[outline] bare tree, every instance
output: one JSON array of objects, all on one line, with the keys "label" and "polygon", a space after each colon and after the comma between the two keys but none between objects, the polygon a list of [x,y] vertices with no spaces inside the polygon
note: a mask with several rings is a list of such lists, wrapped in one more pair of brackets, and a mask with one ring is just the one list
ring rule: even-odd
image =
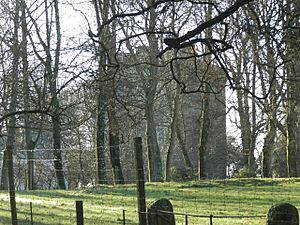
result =
[{"label": "bare tree", "polygon": [[298,124],[299,118],[299,107],[300,102],[299,100],[300,96],[298,91],[300,86],[299,75],[300,64],[299,61],[299,28],[300,24],[299,15],[300,6],[299,2],[288,1],[286,4],[285,26],[286,30],[285,42],[286,46],[286,51],[285,60],[287,61],[286,65],[287,73],[287,135],[287,165],[288,177],[295,177],[299,176],[298,164],[300,163],[299,156],[300,149],[299,148],[299,128]]},{"label": "bare tree", "polygon": [[[22,33],[21,54],[22,60],[23,86],[23,90],[24,96],[23,100],[24,104],[24,111],[29,111],[30,107],[30,97],[29,76],[30,70],[29,72],[28,51],[28,40],[27,42],[28,35],[28,31],[26,19],[26,5],[25,1],[22,1],[22,8],[21,25]],[[32,130],[30,127],[30,118],[29,114],[25,113],[24,116],[25,136],[25,140],[27,152],[27,189],[31,190],[35,189],[34,174],[34,155],[33,151],[36,143],[32,137]]]},{"label": "bare tree", "polygon": [[[105,163],[104,142],[105,134],[105,119],[107,114],[109,133],[109,138],[110,160],[112,168],[112,172],[115,183],[124,183],[124,181],[120,159],[120,137],[118,121],[117,119],[116,104],[114,85],[114,77],[117,67],[115,66],[116,62],[115,58],[116,50],[116,27],[117,21],[113,21],[110,25],[105,27],[97,40],[93,39],[97,36],[90,32],[90,36],[97,45],[97,51],[99,56],[98,67],[98,75],[97,79],[98,81],[97,122],[97,141],[96,139],[97,147],[98,169],[98,179],[100,183],[105,182],[106,176],[105,172],[106,168]],[[110,1],[106,0],[104,1],[94,1],[94,5],[98,29],[100,30],[101,24],[105,23],[110,15],[114,15],[116,12],[116,2],[113,0]]]},{"label": "bare tree", "polygon": [[9,98],[8,112],[12,114],[12,115],[7,118],[7,125],[6,123],[7,134],[6,147],[3,158],[3,164],[1,180],[1,188],[7,188],[6,184],[8,178],[8,186],[10,198],[11,214],[11,221],[13,225],[18,225],[17,214],[15,194],[14,171],[13,152],[15,147],[16,129],[16,115],[13,114],[17,110],[18,98],[18,92],[19,70],[20,48],[19,38],[20,18],[21,1],[16,1],[13,5],[13,24],[12,41],[10,46],[12,54],[12,60],[10,76],[9,83],[8,82],[9,90]]},{"label": "bare tree", "polygon": [[[199,5],[208,5],[215,10],[215,14],[200,24],[197,24],[196,28],[191,30],[180,36],[182,31],[177,33],[173,30],[168,30],[163,26],[158,26],[154,23],[155,19],[164,14],[171,13],[173,7],[168,7],[175,2],[171,1],[157,1],[153,2],[142,3],[132,6],[125,12],[120,8],[118,14],[114,14],[101,25],[99,31],[95,36],[100,36],[105,30],[106,26],[109,26],[113,21],[118,20],[120,24],[120,29],[122,29],[126,38],[119,41],[119,50],[124,47],[124,42],[127,49],[131,52],[132,58],[139,52],[148,52],[148,57],[146,64],[148,67],[149,79],[144,79],[145,103],[145,116],[147,123],[147,135],[148,153],[150,176],[154,180],[161,180],[154,178],[156,173],[161,178],[160,171],[162,167],[161,159],[154,157],[161,157],[156,138],[155,123],[156,122],[151,112],[153,112],[155,95],[158,85],[157,81],[158,67],[160,62],[156,57],[164,57],[168,51],[172,49],[179,51],[197,44],[210,45],[211,47],[208,51],[202,54],[190,56],[199,58],[208,55],[213,55],[224,71],[225,76],[227,77],[230,85],[234,88],[234,83],[227,70],[220,56],[221,53],[233,47],[227,41],[227,33],[229,25],[224,23],[224,19],[232,15],[244,5],[252,1],[238,1],[224,10],[220,10],[217,4],[205,2],[199,2]],[[224,26],[224,31],[219,40],[211,37],[201,37],[201,34],[214,25]],[[173,79],[176,81],[183,92],[187,92],[185,83],[179,80],[176,73],[174,73],[175,69],[171,68]],[[143,74],[142,70],[141,61],[135,58],[135,68],[139,68],[137,72]],[[159,46],[157,41],[159,34],[165,34],[164,45]],[[140,19],[148,17],[145,31],[142,26],[139,25]],[[136,44],[144,42],[147,40],[149,45],[142,49],[141,46],[137,51]],[[169,152],[172,153],[174,142],[174,132],[173,135]],[[201,147],[205,147],[205,132],[202,132],[203,135]],[[181,21],[184,25],[189,22],[189,19],[176,21],[178,25]],[[194,91],[201,92],[206,92],[200,84],[201,88]],[[171,59],[166,62],[172,67],[174,66]],[[129,25],[131,21],[135,22],[130,30]],[[170,168],[169,159],[167,156],[167,168]],[[208,106],[208,101],[202,106]],[[208,81],[202,80],[202,84]],[[136,41],[134,47],[133,45],[134,41]],[[167,46],[163,49],[160,47]],[[128,27],[127,31],[124,27]],[[207,132],[207,129],[202,130]]]},{"label": "bare tree", "polygon": [[[56,172],[57,184],[60,189],[66,189],[66,187],[64,175],[61,148],[62,150],[61,141],[62,141],[61,128],[60,107],[58,95],[58,86],[57,82],[59,73],[61,48],[61,30],[60,25],[59,4],[57,0],[50,1],[46,0],[44,3],[44,9],[43,13],[45,21],[45,37],[43,37],[43,31],[40,27],[39,22],[34,16],[28,7],[27,12],[35,30],[38,43],[36,43],[35,39],[30,35],[31,44],[36,56],[40,61],[44,69],[44,76],[49,92],[49,111],[51,111],[52,134],[53,142],[53,148],[54,164]],[[52,8],[54,13],[52,16],[51,12]],[[53,23],[54,25],[55,31],[53,31]],[[41,47],[43,51],[39,51]],[[53,39],[54,36],[55,42]]]}]

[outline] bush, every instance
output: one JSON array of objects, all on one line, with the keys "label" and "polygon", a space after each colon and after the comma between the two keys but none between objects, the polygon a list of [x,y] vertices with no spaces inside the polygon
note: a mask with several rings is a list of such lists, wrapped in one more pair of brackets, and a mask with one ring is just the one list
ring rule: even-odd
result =
[{"label": "bush", "polygon": [[182,168],[172,167],[171,170],[171,176],[170,176],[172,181],[178,181],[176,182],[185,181],[189,181],[194,180],[195,176],[193,172],[192,168]]},{"label": "bush", "polygon": [[248,167],[245,167],[241,169],[237,172],[236,172],[234,177],[239,178],[247,178],[256,177],[256,173]]}]

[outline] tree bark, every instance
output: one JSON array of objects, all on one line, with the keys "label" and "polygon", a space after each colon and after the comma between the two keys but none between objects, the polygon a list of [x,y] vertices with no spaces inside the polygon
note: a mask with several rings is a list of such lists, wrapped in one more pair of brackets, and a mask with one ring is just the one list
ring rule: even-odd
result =
[{"label": "tree bark", "polygon": [[[170,142],[168,150],[167,149],[166,164],[165,179],[166,181],[170,181],[171,169],[171,157],[173,156],[176,144],[176,133],[178,121],[179,111],[180,93],[180,89],[181,88],[177,87],[174,98],[174,103],[171,102],[171,106],[172,120],[170,130]],[[172,106],[173,104],[173,108]]]},{"label": "tree bark", "polygon": [[268,128],[267,133],[264,140],[264,145],[262,150],[263,156],[263,177],[268,178],[272,177],[272,151],[274,147],[275,140],[276,134],[276,128],[269,118],[268,123]]},{"label": "tree bark", "polygon": [[154,112],[153,102],[149,102],[150,98],[148,97],[147,96],[147,101],[145,109],[147,126],[147,150],[148,158],[149,176],[149,180],[150,182],[154,182],[163,181],[162,168],[162,163],[161,158],[160,151],[157,140],[156,125],[154,118],[153,112]]},{"label": "tree bark", "polygon": [[[156,125],[154,117],[154,105],[155,97],[158,81],[158,68],[154,65],[158,65],[158,61],[157,57],[158,51],[158,40],[155,36],[155,34],[148,34],[147,37],[149,45],[149,60],[150,62],[148,79],[149,85],[148,84],[145,91],[146,93],[145,112],[146,116],[147,128],[147,143],[149,171],[149,180],[155,182],[159,181],[163,181],[163,176],[161,155],[160,150],[157,139]],[[155,28],[157,14],[154,9],[150,9],[148,21],[149,25],[148,30],[154,32]],[[147,4],[150,4],[149,0]]]},{"label": "tree bark", "polygon": [[[17,216],[17,212],[15,194],[14,170],[13,155],[14,145],[15,141],[16,123],[16,116],[12,115],[8,120],[7,125],[7,130],[6,153],[8,178],[8,182],[10,201],[10,205],[12,225],[18,225]],[[11,82],[10,86],[11,92],[9,107],[9,112],[11,113],[15,112],[17,108],[18,96],[18,78],[19,80],[18,72],[19,74],[18,67],[20,55],[20,47],[18,39],[19,37],[19,22],[20,16],[19,18],[20,8],[20,1],[16,1],[16,5],[14,15],[14,22],[13,41],[12,50],[13,58],[12,63]]]},{"label": "tree bark", "polygon": [[[52,113],[51,120],[52,124],[53,142],[53,146],[54,164],[58,186],[61,189],[66,189],[65,178],[63,169],[61,141],[61,135],[60,112],[60,107],[57,92],[57,83],[58,73],[60,58],[61,43],[60,22],[59,11],[58,0],[54,0],[55,21],[56,29],[56,45],[53,72],[51,67],[52,62],[51,57],[48,61],[48,67],[50,81],[49,82],[50,92],[52,103]],[[47,36],[49,42],[50,40],[50,30],[47,30]],[[48,55],[51,56],[50,49],[50,43],[48,46]]]},{"label": "tree bark", "polygon": [[[200,118],[200,134],[198,154],[199,154],[198,173],[198,179],[204,179],[207,177],[207,173],[205,163],[205,159],[208,155],[208,137],[210,129],[210,114],[209,116],[210,108],[210,97],[209,92],[210,92],[208,84],[209,80],[205,79],[203,85],[202,104]],[[212,5],[209,4],[207,9],[206,10],[206,18],[208,21],[211,20],[212,16]],[[211,40],[212,36],[212,29],[210,26],[205,32],[205,37]],[[207,55],[204,59],[205,60],[203,61],[207,63],[208,69],[211,59],[211,55]],[[211,46],[206,45],[205,48],[205,52],[211,52]]]},{"label": "tree bark", "polygon": [[[26,18],[26,4],[24,0],[22,3],[22,19],[21,23],[22,31],[22,43],[21,47],[22,51],[21,50],[22,56],[23,74],[24,78],[23,82],[24,98],[23,97],[24,105],[24,109],[25,111],[29,111],[30,107],[29,108],[30,104],[29,99],[30,99],[29,92],[29,72],[27,46],[27,42],[28,32]],[[25,113],[24,115],[25,135],[25,148],[27,151],[27,180],[26,178],[27,183],[26,185],[28,190],[32,190],[35,189],[34,174],[34,160],[33,162],[34,154],[33,150],[35,146],[34,140],[33,142],[32,137],[32,130],[30,126],[29,114]]]},{"label": "tree bark", "polygon": [[122,171],[121,163],[120,158],[120,145],[119,132],[119,128],[116,117],[115,105],[114,104],[113,99],[111,99],[110,104],[108,108],[109,126],[109,135],[110,147],[109,145],[110,151],[110,157],[113,173],[114,182],[117,184],[124,184],[124,179]]},{"label": "tree bark", "polygon": [[295,112],[296,108],[295,103],[290,99],[294,96],[294,92],[295,90],[292,84],[290,84],[289,87],[289,96],[287,114],[287,150],[287,167],[288,177],[297,177],[297,156],[298,148],[296,140],[296,132],[298,128],[297,126],[298,118]]},{"label": "tree bark", "polygon": [[263,177],[268,177],[268,178],[272,177],[272,164],[274,147],[277,129],[276,123],[277,119],[277,102],[278,98],[276,93],[276,89],[277,81],[273,81],[273,77],[276,76],[276,63],[274,59],[275,54],[272,46],[271,45],[270,35],[269,32],[266,36],[267,43],[267,52],[268,68],[267,70],[270,88],[271,88],[269,96],[269,102],[267,98],[265,101],[265,107],[268,118],[266,128],[267,126],[267,132],[265,137],[262,151],[263,155],[263,174],[262,172]]},{"label": "tree bark", "polygon": [[299,29],[292,29],[291,26],[298,27],[300,26],[299,14],[300,8],[300,2],[289,1],[287,4],[286,17],[287,21],[286,22],[287,29],[286,31],[285,40],[287,48],[286,53],[286,58],[287,62],[290,62],[286,65],[287,71],[287,116],[286,120],[287,132],[287,146],[286,150],[287,154],[287,165],[288,177],[295,177],[299,176],[298,165],[300,165],[299,155],[300,151],[300,146],[298,142],[300,129],[299,124],[300,95],[299,91],[300,85],[300,76],[299,72],[300,66],[300,57],[299,52],[300,34]]},{"label": "tree bark", "polygon": [[101,92],[97,94],[96,111],[96,140],[96,147],[97,167],[97,171],[98,183],[101,184],[106,184],[107,182],[106,168],[105,155],[105,147],[104,149],[105,139],[105,107],[106,109],[104,97],[105,99],[105,97],[102,93],[100,86],[97,91]]},{"label": "tree bark", "polygon": [[[276,106],[278,97],[276,97],[276,81],[272,80],[276,72],[275,68],[276,68],[274,57],[275,54],[273,50],[272,43],[269,32],[264,33],[266,41],[267,53],[267,67],[268,68],[264,69],[262,59],[260,58],[259,45],[259,32],[258,28],[253,30],[254,35],[250,35],[251,42],[254,56],[254,60],[255,64],[253,65],[258,71],[260,75],[260,78],[262,93],[263,96],[268,96],[268,98],[265,98],[262,102],[265,111],[263,113],[267,115],[266,128],[266,133],[264,139],[262,151],[262,177],[272,177],[272,159],[275,140],[277,128],[276,125],[277,117],[276,119],[277,108]],[[253,121],[256,121],[256,111],[254,115],[254,113],[252,112],[252,139],[251,143],[252,147],[255,143],[256,124],[253,123]],[[252,93],[255,94],[256,92],[256,80],[252,78]],[[256,107],[255,98],[252,101],[252,108]],[[269,96],[267,93],[267,86],[268,84],[270,89]],[[255,16],[248,12],[252,17]],[[252,72],[255,74],[256,70]],[[250,23],[249,21],[246,22]]]},{"label": "tree bark", "polygon": [[176,133],[179,145],[182,152],[183,157],[185,165],[186,168],[191,170],[191,173],[193,173],[193,169],[194,169],[190,158],[188,153],[184,139],[182,135],[182,133],[180,123],[177,123],[176,129]]},{"label": "tree bark", "polygon": [[[248,94],[239,89],[236,90],[237,96],[237,101],[238,105],[237,107],[238,113],[240,120],[240,125],[242,144],[243,159],[242,161],[243,167],[250,170],[249,166],[250,164],[250,159],[252,151],[251,150],[251,126],[249,112],[248,98]],[[236,58],[241,60],[237,60],[237,68],[235,72],[233,72],[233,78],[235,81],[237,86],[239,86],[243,87],[243,85],[239,76],[242,74],[242,55],[244,51],[244,49],[240,50],[243,51],[241,54],[235,56]]]},{"label": "tree bark", "polygon": [[0,190],[8,190],[8,164],[7,166],[8,158],[7,160],[8,154],[7,156],[7,151],[4,151],[3,155],[2,164],[1,177],[1,181]]},{"label": "tree bark", "polygon": [[[199,160],[198,177],[200,181],[200,179],[204,179],[206,178],[205,161],[205,156],[207,152],[208,136],[210,127],[209,110],[209,94],[204,92],[202,102],[201,119],[200,117],[201,124],[200,133],[199,150],[198,155],[199,153]],[[204,84],[205,87],[205,91],[207,91],[207,84]]]},{"label": "tree bark", "polygon": [[[105,83],[100,80],[104,77],[106,68],[107,60],[107,56],[105,52],[100,44],[96,48],[97,53],[99,57],[98,60],[97,88],[96,109],[96,129],[95,127],[96,133],[96,145],[97,167],[97,175],[99,184],[107,184],[107,178],[105,154],[105,129],[106,125],[105,120],[106,120],[107,104],[107,96],[105,88]],[[110,5],[109,0],[102,1],[98,0],[93,1],[96,16],[97,26],[100,30],[101,23],[106,21],[108,16],[109,7]],[[109,35],[109,27],[107,26],[101,33],[99,37],[99,42],[105,44],[109,43],[107,39]],[[100,6],[103,4],[103,7]]]},{"label": "tree bark", "polygon": [[[163,176],[162,163],[160,149],[158,145],[156,126],[156,123],[154,118],[155,110],[155,99],[157,90],[158,80],[158,67],[155,65],[158,65],[158,58],[156,57],[158,53],[158,39],[155,33],[155,28],[157,16],[155,9],[151,8],[147,14],[148,18],[145,18],[145,22],[148,26],[145,28],[147,32],[147,41],[145,41],[142,46],[147,48],[136,48],[140,51],[135,51],[133,46],[129,39],[129,34],[122,24],[120,26],[126,38],[126,46],[131,54],[130,57],[134,63],[141,62],[141,63],[135,66],[136,73],[139,74],[142,81],[141,85],[145,96],[143,104],[143,108],[145,113],[146,129],[147,153],[148,159],[149,181],[163,181]],[[147,1],[147,4],[153,4],[149,1]],[[147,62],[146,64],[143,62]]]}]

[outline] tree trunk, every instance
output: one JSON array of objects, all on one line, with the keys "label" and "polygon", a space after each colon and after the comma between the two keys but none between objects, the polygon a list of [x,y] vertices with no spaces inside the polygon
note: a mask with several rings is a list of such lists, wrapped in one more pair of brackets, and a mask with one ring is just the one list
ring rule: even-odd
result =
[{"label": "tree trunk", "polygon": [[87,180],[85,174],[84,159],[83,160],[84,153],[85,155],[84,148],[85,148],[83,142],[82,144],[82,140],[80,128],[77,128],[76,131],[77,132],[77,136],[79,147],[79,152],[78,161],[80,172],[80,182],[85,185],[86,183],[87,185]]},{"label": "tree trunk", "polygon": [[119,145],[120,143],[118,135],[112,132],[110,132],[109,135],[110,147],[109,145],[110,151],[110,157],[113,173],[114,183],[117,184],[124,184],[124,179],[123,175],[122,170],[120,159],[120,147]]},{"label": "tree trunk", "polygon": [[[27,38],[28,34],[26,18],[26,4],[23,0],[22,5],[22,19],[21,23],[22,31],[22,43],[21,47],[22,51],[21,50],[22,59],[24,82],[23,80],[24,99],[23,97],[24,105],[24,110],[27,111],[29,110],[29,104],[30,106],[29,98],[30,100],[29,91],[29,76],[27,46]],[[35,146],[34,140],[33,142],[32,137],[32,130],[30,127],[29,113],[28,115],[27,112],[24,116],[25,134],[25,148],[27,151],[27,183],[26,185],[28,190],[32,190],[35,189],[34,176],[34,160],[33,162],[34,154],[33,150]]]},{"label": "tree trunk", "polygon": [[276,128],[274,124],[273,124],[271,120],[268,120],[268,128],[267,133],[264,140],[264,145],[262,150],[263,156],[263,176],[264,178],[268,178],[272,177],[272,151],[274,147],[274,145],[276,134]]},{"label": "tree trunk", "polygon": [[[199,150],[198,155],[199,153],[198,175],[199,181],[200,179],[204,179],[206,178],[205,161],[205,156],[207,152],[208,136],[210,127],[209,110],[209,96],[208,92],[203,94],[202,104],[201,119],[200,117],[201,124],[200,133]],[[205,88],[205,91],[209,91],[207,89],[207,84],[204,84]]]},{"label": "tree trunk", "polygon": [[2,164],[1,177],[1,181],[0,190],[8,190],[8,167],[7,163],[8,161],[7,156],[8,158],[7,153],[7,151],[4,151],[3,155]]},{"label": "tree trunk", "polygon": [[272,166],[273,154],[277,128],[276,124],[277,118],[276,119],[277,113],[277,100],[278,98],[276,93],[276,89],[277,81],[273,81],[273,77],[276,76],[276,63],[274,59],[274,55],[275,55],[273,46],[271,46],[270,34],[267,32],[266,39],[268,44],[267,47],[267,51],[268,69],[267,69],[269,81],[269,85],[271,89],[270,91],[269,98],[265,100],[265,107],[268,118],[266,128],[267,126],[267,133],[265,137],[262,151],[263,155],[263,177],[269,178],[272,177]]},{"label": "tree trunk", "polygon": [[[295,111],[295,106],[292,101],[291,99],[288,100],[289,102],[287,112],[287,167],[288,177],[297,177],[297,156],[298,148],[296,140],[296,136],[295,132],[297,129],[297,124],[298,120]],[[289,87],[289,93],[290,99],[292,95],[293,95],[291,89],[291,84]]]},{"label": "tree trunk", "polygon": [[[257,114],[256,107],[256,100],[255,98],[251,98],[251,120],[250,139],[250,147],[248,163],[249,172],[255,176],[256,169],[256,165],[254,153],[256,145],[256,141],[257,129],[256,130],[257,125],[256,118]],[[254,64],[253,68],[252,77],[250,78],[251,75],[249,73],[249,79],[251,79],[252,87],[252,92],[255,96],[256,92],[256,75],[255,77],[256,71],[256,67]],[[247,99],[247,97],[244,98]],[[250,119],[249,122],[250,124]]]},{"label": "tree trunk", "polygon": [[[203,88],[202,101],[200,119],[200,134],[198,154],[199,154],[198,159],[199,160],[198,167],[198,179],[204,179],[207,177],[207,173],[205,163],[205,158],[208,154],[208,138],[210,127],[210,118],[209,111],[210,113],[209,94],[209,87],[207,83],[205,83],[209,81],[205,80],[204,79]],[[212,6],[213,5],[209,4],[206,10],[206,19],[209,20],[212,18]],[[205,38],[209,39],[212,38],[212,30],[213,29],[209,28],[205,30]],[[209,53],[204,59],[204,61],[207,62],[208,69],[211,60],[211,56]],[[211,46],[207,45],[205,47],[205,52],[207,53],[211,52]]]},{"label": "tree trunk", "polygon": [[119,129],[116,117],[116,113],[115,108],[114,99],[111,99],[110,104],[108,108],[109,126],[109,131],[110,151],[110,159],[112,167],[113,172],[113,176],[115,184],[124,184],[124,179],[121,166],[120,155],[120,146],[119,133]]},{"label": "tree trunk", "polygon": [[[172,119],[170,130],[170,142],[168,150],[167,149],[166,164],[165,179],[166,181],[170,181],[171,169],[171,158],[174,153],[174,151],[176,144],[176,133],[178,121],[179,111],[180,92],[180,88],[178,87],[176,88],[174,99],[174,103],[171,102],[171,107]],[[173,105],[175,106],[172,107],[172,104]]]},{"label": "tree trunk", "polygon": [[[98,70],[98,85],[97,89],[98,92],[96,102],[96,110],[97,108],[96,117],[96,148],[97,162],[97,166],[98,184],[107,184],[106,164],[105,157],[105,122],[106,114],[107,100],[104,88],[105,83],[101,83],[101,76],[104,76],[104,68],[106,64],[107,59],[106,58],[106,53],[102,50],[100,45],[96,48],[99,56],[98,63],[99,61]],[[103,2],[103,8],[101,8],[101,1],[95,0],[94,3],[94,7],[96,15],[98,30],[101,25],[101,19],[102,17],[102,22],[106,22],[108,15],[108,10],[109,2],[107,1]],[[108,28],[105,28],[99,37],[99,41],[102,41],[102,43],[107,43]]]},{"label": "tree trunk", "polygon": [[[166,167],[165,178],[168,182],[169,181],[171,169],[171,158],[175,148],[176,142],[176,138],[177,138],[179,146],[179,148],[181,151],[183,157],[185,168],[189,172],[193,173],[193,167],[187,151],[184,138],[182,136],[181,125],[179,121],[180,117],[181,102],[180,95],[181,90],[179,85],[176,82],[176,88],[174,96],[170,96],[168,95],[168,100],[171,107],[171,111],[170,114],[172,115],[172,119],[170,131],[171,132],[170,137],[170,141],[169,148],[167,152],[166,163]],[[182,77],[180,65],[177,60],[176,62],[175,60],[175,65],[176,73],[179,80]],[[177,53],[175,51],[174,53],[174,57],[177,57]],[[168,94],[170,91],[171,90],[167,90]],[[173,25],[174,27],[174,23],[173,21]]]},{"label": "tree trunk", "polygon": [[[298,142],[300,129],[299,125],[300,95],[299,91],[300,85],[300,76],[299,72],[300,66],[300,57],[299,52],[300,34],[299,29],[288,28],[286,32],[285,39],[287,48],[286,52],[287,68],[287,115],[286,121],[287,129],[287,169],[289,177],[296,177],[299,175],[298,168],[297,168],[300,163],[299,152],[300,154],[300,146]],[[287,3],[288,10],[287,8],[286,13],[287,19],[286,23],[287,27],[293,26],[298,28],[300,25],[299,15],[300,5],[299,1],[291,1]]]},{"label": "tree trunk", "polygon": [[98,93],[96,102],[97,100],[96,123],[96,149],[97,165],[97,169],[98,183],[101,184],[106,184],[107,182],[106,168],[105,155],[105,150],[104,146],[105,142],[104,143],[105,137],[105,107],[106,109],[104,101],[105,102],[104,98],[105,98],[101,91],[100,87],[99,89],[100,93]]},{"label": "tree trunk", "polygon": [[[7,126],[6,157],[7,161],[6,166],[7,164],[9,194],[10,198],[10,205],[12,225],[18,225],[17,216],[17,212],[15,194],[14,170],[13,155],[14,145],[15,141],[16,123],[16,117],[17,116],[13,115],[8,119]],[[18,73],[19,73],[18,68],[19,61],[20,55],[20,48],[18,39],[19,35],[18,28],[19,30],[19,18],[20,2],[16,0],[16,4],[14,18],[14,24],[13,41],[12,50],[13,58],[12,62],[11,81],[10,85],[11,93],[9,107],[9,112],[12,113],[16,112],[17,107],[18,93],[18,78],[19,80]]]},{"label": "tree trunk", "polygon": [[191,170],[191,173],[193,173],[193,169],[194,169],[190,158],[185,144],[184,138],[182,137],[182,133],[180,124],[178,122],[176,128],[176,133],[180,149],[181,149],[185,165],[186,168]]},{"label": "tree trunk", "polygon": [[[275,68],[276,68],[274,57],[275,54],[273,50],[272,41],[270,38],[270,33],[268,32],[264,33],[266,41],[267,53],[267,66],[266,70],[267,74],[267,78],[265,75],[265,71],[262,60],[260,56],[259,47],[258,45],[259,41],[259,34],[260,30],[256,29],[252,31],[256,34],[254,35],[250,35],[254,57],[254,69],[257,68],[260,75],[261,88],[263,96],[268,96],[268,98],[265,98],[263,104],[265,111],[264,113],[267,115],[266,129],[266,133],[264,139],[264,144],[262,150],[262,177],[272,177],[272,159],[275,140],[277,127],[276,128],[276,123],[277,119],[276,116],[277,108],[276,106],[278,97],[276,97],[276,81],[272,80],[276,72]],[[256,130],[256,125],[253,121],[256,121],[256,112],[254,113],[252,112],[252,139],[251,144],[254,149]],[[256,92],[256,80],[252,78],[252,93],[255,94]],[[252,101],[252,108],[255,109],[256,105],[254,98]],[[267,93],[267,84],[270,88],[269,96]],[[254,70],[252,74],[256,74],[256,70]],[[252,12],[249,12],[253,18]],[[266,82],[267,79],[268,85]]]},{"label": "tree trunk", "polygon": [[[159,181],[163,181],[162,161],[161,158],[160,149],[158,145],[156,128],[156,124],[154,118],[154,105],[156,92],[158,81],[158,68],[154,65],[158,65],[158,60],[156,56],[158,55],[158,40],[155,34],[148,34],[147,38],[149,43],[149,60],[150,62],[148,78],[149,86],[148,84],[145,91],[146,93],[145,112],[146,116],[147,128],[147,138],[149,173],[149,180],[155,182]],[[147,30],[155,32],[155,27],[157,14],[153,8],[149,11],[149,26]],[[149,2],[148,0],[148,4],[152,4]]]},{"label": "tree trunk", "polygon": [[[57,94],[57,82],[59,65],[60,57],[61,43],[60,22],[58,0],[54,0],[55,21],[56,29],[56,47],[55,52],[54,67],[53,72],[51,64],[52,60],[48,60],[50,83],[49,81],[50,88],[50,92],[52,103],[52,110],[53,110],[51,118],[52,125],[53,141],[53,146],[54,164],[58,186],[61,189],[66,189],[65,178],[63,169],[61,141],[61,134],[60,113],[60,109],[59,102]],[[47,31],[47,37],[50,41],[50,31]],[[48,45],[48,52],[50,49],[50,45]],[[50,55],[50,52],[47,54]]]},{"label": "tree trunk", "polygon": [[[240,120],[241,137],[242,141],[243,162],[242,163],[244,168],[249,169],[250,161],[249,163],[251,148],[251,125],[248,112],[249,114],[248,98],[247,93],[243,93],[243,91],[239,89],[237,90],[236,91],[237,95],[238,107],[238,113]],[[239,76],[241,73],[241,66],[242,68],[241,62],[238,62],[237,69],[237,71],[233,73],[233,77],[236,82],[236,85],[238,85],[242,86]]]},{"label": "tree trunk", "polygon": [[[66,189],[64,174],[63,168],[62,157],[61,138],[61,132],[60,117],[57,111],[58,110],[55,110],[54,113],[55,115],[51,117],[52,122],[53,142],[53,150],[54,162],[54,166],[56,173],[56,177],[59,189]],[[57,105],[59,104],[54,104],[54,107],[56,108],[59,106]],[[55,101],[58,103],[57,100]]]},{"label": "tree trunk", "polygon": [[149,177],[149,181],[152,182],[163,181],[162,166],[160,151],[157,140],[156,126],[155,124],[154,115],[153,102],[149,102],[149,98],[147,96],[148,103],[146,103],[145,114],[146,112],[147,132],[147,151],[148,157]]}]

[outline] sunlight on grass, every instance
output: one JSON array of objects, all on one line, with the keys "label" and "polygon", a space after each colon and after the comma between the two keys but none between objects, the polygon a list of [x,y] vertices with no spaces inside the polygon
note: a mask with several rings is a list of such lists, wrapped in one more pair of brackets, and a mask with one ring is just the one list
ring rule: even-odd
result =
[{"label": "sunlight on grass", "polygon": [[[181,214],[185,213],[206,216],[206,218],[188,216],[188,224],[192,225],[201,224],[209,224],[209,216],[213,215],[213,225],[245,224],[258,225],[265,224],[265,217],[268,210],[273,204],[281,202],[288,202],[297,206],[300,204],[299,179],[233,179],[229,180],[199,181],[180,183],[175,182],[165,183],[147,183],[146,187],[147,205],[158,198],[168,198],[173,204],[174,212],[179,213],[181,215],[176,215],[176,224],[185,224],[186,217]],[[76,224],[75,202],[78,200],[83,200],[85,225],[102,224],[108,225],[113,224],[123,224],[123,210],[126,217],[126,224],[138,224],[137,204],[136,193],[136,187],[133,183],[132,185],[120,185],[116,186],[106,185],[97,186],[89,189],[73,190],[57,190],[45,191],[41,190],[31,191],[20,191],[16,193],[19,224],[31,224],[30,219],[30,202],[32,203],[33,209],[33,219],[35,225],[71,225]],[[0,208],[1,212],[0,223],[5,225],[10,224],[10,210],[8,193],[2,191],[0,194]],[[245,216],[252,217],[247,219]]]}]

